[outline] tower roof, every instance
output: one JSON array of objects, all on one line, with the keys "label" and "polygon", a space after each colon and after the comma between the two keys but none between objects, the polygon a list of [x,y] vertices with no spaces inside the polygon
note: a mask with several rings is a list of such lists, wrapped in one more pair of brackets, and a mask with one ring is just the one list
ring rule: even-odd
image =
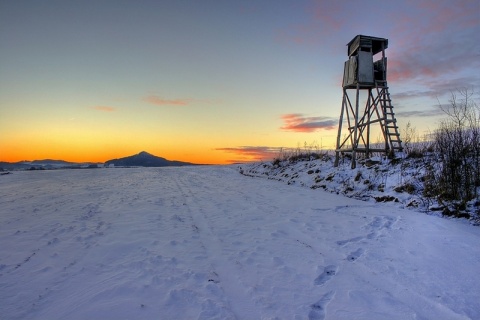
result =
[{"label": "tower roof", "polygon": [[369,49],[371,48],[373,55],[380,52],[384,49],[388,48],[388,39],[369,36],[361,35],[357,35],[347,44],[348,48],[348,56],[354,55],[358,50],[362,48]]}]

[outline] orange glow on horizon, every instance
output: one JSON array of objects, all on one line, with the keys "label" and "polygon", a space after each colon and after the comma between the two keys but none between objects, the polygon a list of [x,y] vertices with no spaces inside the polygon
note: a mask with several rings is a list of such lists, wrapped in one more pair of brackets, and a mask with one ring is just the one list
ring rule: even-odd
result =
[{"label": "orange glow on horizon", "polygon": [[[257,141],[264,145],[238,146],[238,142],[228,141],[219,141],[211,143],[213,145],[195,145],[191,142],[183,147],[177,147],[183,143],[176,141],[164,141],[160,148],[157,142],[135,142],[120,138],[116,139],[125,143],[120,143],[98,139],[94,141],[88,139],[68,142],[68,139],[50,139],[46,142],[38,140],[34,141],[32,137],[17,137],[6,142],[0,141],[0,161],[11,162],[28,161],[49,159],[80,163],[88,162],[103,163],[109,160],[131,156],[144,151],[156,156],[171,160],[187,162],[198,164],[215,164],[222,165],[236,163],[271,161],[289,150],[305,149],[306,144],[310,151],[316,151],[334,148],[334,135],[326,133],[316,139],[320,138],[319,143],[301,139],[316,138],[311,135],[306,135],[298,140],[287,141],[283,133],[271,140]],[[25,144],[26,139],[31,143]],[[214,147],[218,144],[222,147]]]},{"label": "orange glow on horizon", "polygon": [[0,154],[0,161],[13,163],[22,161],[45,160],[43,159],[61,160],[78,163],[90,162],[95,163],[103,163],[109,160],[131,156],[139,153],[145,151],[155,156],[164,158],[173,161],[177,161],[190,162],[196,164],[230,164],[235,161],[229,160],[231,156],[225,153],[217,152],[214,151],[201,154],[187,155],[181,156],[181,152],[175,153],[160,153],[147,150],[129,151],[109,151],[101,153],[85,153],[74,151],[67,153],[67,152],[51,150],[31,150],[23,152],[21,150],[17,150],[17,152],[5,152],[3,149]]},{"label": "orange glow on horizon", "polygon": [[[80,163],[88,162],[103,163],[109,160],[131,156],[144,151],[167,160],[189,162],[197,164],[226,164],[265,161],[270,161],[280,156],[280,150],[303,148],[305,144],[311,145],[315,148],[331,148],[331,144],[326,142],[332,140],[334,135],[331,130],[320,129],[321,133],[291,133],[280,131],[271,135],[254,133],[233,135],[225,134],[212,136],[208,129],[191,134],[186,127],[179,133],[169,128],[162,131],[163,127],[152,125],[145,121],[141,127],[135,127],[128,122],[120,127],[112,130],[108,122],[89,120],[60,121],[49,120],[34,127],[32,123],[22,123],[21,131],[8,130],[4,135],[0,136],[0,161],[11,162],[28,161],[49,159]],[[311,122],[324,119],[302,117]],[[325,124],[320,121],[313,124],[320,127]],[[321,141],[319,146],[315,141]]]}]

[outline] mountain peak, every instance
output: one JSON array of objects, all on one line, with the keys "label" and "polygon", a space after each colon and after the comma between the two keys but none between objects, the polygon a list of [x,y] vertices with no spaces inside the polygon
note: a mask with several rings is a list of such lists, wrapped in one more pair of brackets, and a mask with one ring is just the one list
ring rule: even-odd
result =
[{"label": "mountain peak", "polygon": [[141,152],[131,157],[134,157],[140,159],[157,158],[157,157],[145,151],[141,151]]},{"label": "mountain peak", "polygon": [[145,151],[141,151],[141,152],[135,155],[117,159],[108,160],[105,164],[110,165],[112,164],[116,166],[129,166],[152,167],[175,166],[192,165],[192,163],[183,162],[177,161],[171,161],[164,158],[158,157],[149,153]]}]

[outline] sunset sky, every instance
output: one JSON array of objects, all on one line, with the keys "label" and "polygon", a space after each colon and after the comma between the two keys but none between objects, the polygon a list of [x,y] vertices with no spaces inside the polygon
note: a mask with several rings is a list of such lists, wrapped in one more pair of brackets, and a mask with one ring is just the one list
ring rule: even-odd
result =
[{"label": "sunset sky", "polygon": [[226,163],[274,158],[280,149],[308,145],[334,148],[341,105],[343,64],[348,58],[346,44],[358,34],[387,38],[388,76],[390,91],[401,131],[409,121],[421,136],[434,130],[442,116],[438,103],[448,103],[450,92],[460,88],[480,89],[480,0],[347,1],[308,0],[222,1],[140,1],[126,0],[46,1],[0,0],[0,162],[51,158],[72,161],[104,161],[145,151],[168,159],[204,163]]}]

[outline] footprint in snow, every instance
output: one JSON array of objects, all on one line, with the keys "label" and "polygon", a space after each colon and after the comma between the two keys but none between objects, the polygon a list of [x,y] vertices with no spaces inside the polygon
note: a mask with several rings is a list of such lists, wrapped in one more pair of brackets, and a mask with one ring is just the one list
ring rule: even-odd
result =
[{"label": "footprint in snow", "polygon": [[385,229],[389,230],[392,229],[393,225],[398,221],[398,218],[391,217],[385,216],[381,216],[379,217],[375,217],[367,226],[374,230],[381,230]]},{"label": "footprint in snow", "polygon": [[309,312],[308,319],[311,320],[321,320],[325,319],[326,313],[326,307],[328,304],[333,298],[335,294],[335,291],[331,291],[327,293],[326,293],[322,298],[312,305],[311,306],[311,311]]},{"label": "footprint in snow", "polygon": [[365,238],[362,236],[358,236],[356,237],[344,240],[340,240],[336,242],[338,245],[343,246],[349,243],[353,242],[357,242],[362,240]]},{"label": "footprint in snow", "polygon": [[372,228],[377,229],[381,227],[382,225],[382,221],[384,220],[380,217],[375,217],[367,226]]},{"label": "footprint in snow", "polygon": [[334,265],[330,265],[325,267],[323,273],[318,276],[314,281],[314,284],[317,285],[321,286],[325,284],[327,282],[334,276],[336,275],[338,268],[338,267]]},{"label": "footprint in snow", "polygon": [[354,261],[356,260],[364,254],[365,250],[362,248],[360,248],[352,252],[347,256],[347,260],[350,261]]}]

